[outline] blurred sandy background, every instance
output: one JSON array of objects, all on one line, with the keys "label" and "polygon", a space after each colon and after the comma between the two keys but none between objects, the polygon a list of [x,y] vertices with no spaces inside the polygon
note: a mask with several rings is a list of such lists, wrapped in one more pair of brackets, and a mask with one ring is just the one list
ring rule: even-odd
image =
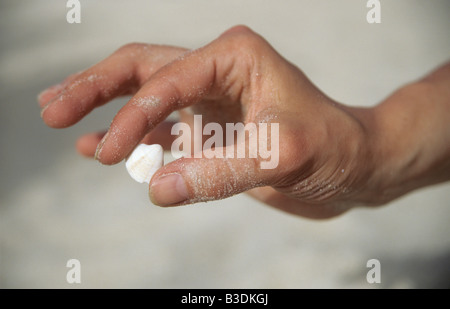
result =
[{"label": "blurred sandy background", "polygon": [[[74,127],[64,130],[49,129],[41,121],[35,96],[44,88],[61,80],[67,75],[92,65],[128,42],[137,41],[176,45],[194,48],[202,46],[235,24],[246,24],[267,38],[280,53],[297,65],[323,90],[333,98],[349,104],[370,106],[377,103],[399,86],[423,75],[450,58],[450,1],[382,1],[382,24],[371,25],[366,22],[366,0],[331,1],[236,1],[140,1],[82,0],[81,24],[67,24],[65,1],[45,1],[1,0],[0,5],[0,251],[0,287],[7,288],[323,288],[389,288],[450,287],[450,183],[415,192],[385,207],[376,210],[358,209],[331,221],[310,221],[274,210],[243,195],[221,201],[181,208],[161,209],[149,203],[146,186],[134,182],[127,174],[123,164],[107,168],[75,154],[74,144],[78,135],[107,127],[115,112],[127,101],[119,99],[95,112]],[[72,258],[80,259],[82,284],[72,286],[66,282],[66,261]],[[366,261],[373,258],[381,261],[381,284],[371,285],[366,282]]]}]

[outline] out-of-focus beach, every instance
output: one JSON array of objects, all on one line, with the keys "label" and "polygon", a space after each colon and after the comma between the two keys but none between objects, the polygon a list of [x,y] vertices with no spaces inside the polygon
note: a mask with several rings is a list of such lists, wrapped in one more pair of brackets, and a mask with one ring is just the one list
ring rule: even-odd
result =
[{"label": "out-of-focus beach", "polygon": [[[419,288],[450,287],[450,184],[442,184],[417,191],[378,209],[356,209],[334,220],[315,221],[293,216],[268,207],[243,194],[217,202],[165,209],[152,205],[148,198],[146,184],[138,184],[129,177],[123,164],[105,166],[77,155],[74,146],[76,139],[81,134],[106,128],[126,99],[119,99],[95,111],[75,126],[64,130],[49,129],[40,119],[36,96],[43,89],[99,61],[124,44],[131,42],[144,42],[196,48],[205,44],[233,25],[246,24],[266,38],[283,56],[303,70],[315,84],[332,98],[350,105],[373,106],[397,88],[424,75],[450,58],[450,2],[445,0],[429,1],[410,0],[382,1],[382,24],[368,24],[366,1],[357,0],[275,1],[113,1],[109,0],[81,1],[81,24],[67,24],[65,1],[43,1],[3,0],[0,4],[0,180],[0,288],[356,288]],[[68,284],[66,261],[75,258],[81,262],[81,284]],[[381,284],[369,284],[366,279],[368,259],[378,259],[381,264]]]}]

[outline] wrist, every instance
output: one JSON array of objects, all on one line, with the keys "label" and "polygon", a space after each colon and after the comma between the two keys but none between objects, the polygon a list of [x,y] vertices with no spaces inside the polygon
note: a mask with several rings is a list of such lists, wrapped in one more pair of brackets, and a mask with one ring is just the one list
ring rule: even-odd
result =
[{"label": "wrist", "polygon": [[372,149],[377,166],[374,177],[374,181],[379,201],[384,203],[415,189],[440,182],[449,179],[450,163],[450,132],[447,119],[449,110],[438,90],[433,83],[421,81],[404,86],[379,105],[373,109],[375,129],[375,141]]}]

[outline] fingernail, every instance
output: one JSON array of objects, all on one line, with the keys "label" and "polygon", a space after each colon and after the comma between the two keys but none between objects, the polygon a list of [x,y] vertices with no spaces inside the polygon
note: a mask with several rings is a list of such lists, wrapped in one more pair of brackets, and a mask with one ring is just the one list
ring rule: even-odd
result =
[{"label": "fingernail", "polygon": [[42,119],[44,113],[47,109],[48,107],[52,105],[52,103],[58,100],[61,96],[61,94],[59,93],[55,96],[44,105],[41,109],[40,115]]},{"label": "fingernail", "polygon": [[54,97],[56,97],[63,88],[62,83],[61,83],[51,86],[39,93],[37,97],[39,103],[41,101],[43,97],[44,97],[50,93],[52,92],[56,92],[56,93],[51,99]]},{"label": "fingernail", "polygon": [[97,160],[99,160],[103,145],[104,145],[108,137],[109,134],[109,130],[104,136],[97,146],[96,151],[94,155],[94,159]]},{"label": "fingernail", "polygon": [[51,104],[47,104],[41,109],[40,113],[40,117],[43,118],[43,115],[45,111],[49,106]]},{"label": "fingernail", "polygon": [[183,178],[180,174],[175,173],[162,176],[152,182],[149,193],[151,201],[155,204],[161,206],[169,206],[179,204],[189,199],[188,191],[185,182]]}]

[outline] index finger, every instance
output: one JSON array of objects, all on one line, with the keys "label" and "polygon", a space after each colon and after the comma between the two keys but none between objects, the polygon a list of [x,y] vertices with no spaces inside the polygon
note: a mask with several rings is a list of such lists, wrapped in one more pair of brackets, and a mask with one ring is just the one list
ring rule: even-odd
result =
[{"label": "index finger", "polygon": [[229,31],[206,46],[186,54],[158,70],[125,106],[118,113],[112,122],[109,130],[97,148],[96,157],[102,164],[115,164],[121,161],[133,150],[146,134],[175,110],[183,108],[196,103],[203,99],[227,97],[233,101],[239,101],[244,94],[243,91],[249,82],[251,66],[253,62],[252,56],[247,50],[243,51],[238,49],[244,44],[249,47],[249,42],[256,41],[260,44],[263,40],[249,29],[245,28],[238,31]]}]

